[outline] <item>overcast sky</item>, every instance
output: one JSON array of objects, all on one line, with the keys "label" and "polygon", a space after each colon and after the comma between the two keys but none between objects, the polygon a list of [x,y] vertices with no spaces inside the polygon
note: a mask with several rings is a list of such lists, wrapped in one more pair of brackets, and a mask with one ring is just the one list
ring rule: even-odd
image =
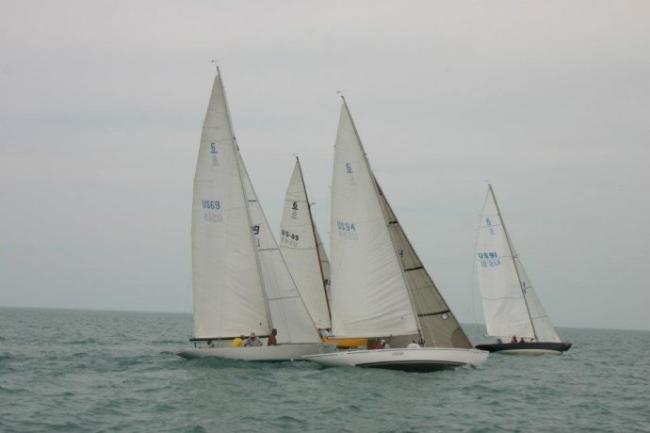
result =
[{"label": "overcast sky", "polygon": [[177,2],[156,0],[131,2],[95,1],[0,1],[0,305],[145,310],[191,311],[190,222],[192,183],[201,128],[214,72],[212,57],[221,65],[237,136],[247,165],[271,223],[278,228],[283,197],[293,164],[292,154],[299,153],[322,235],[328,235],[329,185],[339,106],[336,90],[344,90],[375,173],[413,243],[452,308],[463,322],[481,321],[473,272],[475,233],[488,179],[492,182],[517,249],[552,320],[559,326],[650,329],[650,199],[650,1],[348,2]]}]

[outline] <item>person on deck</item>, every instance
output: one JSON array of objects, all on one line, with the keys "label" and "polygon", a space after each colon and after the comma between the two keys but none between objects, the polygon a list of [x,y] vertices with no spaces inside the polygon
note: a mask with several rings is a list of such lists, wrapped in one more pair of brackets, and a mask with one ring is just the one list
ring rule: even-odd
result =
[{"label": "person on deck", "polygon": [[243,346],[244,342],[244,336],[243,334],[238,337],[234,338],[231,343],[231,347],[239,348]]},{"label": "person on deck", "polygon": [[407,345],[406,348],[410,348],[408,349],[414,348],[418,348],[422,347],[414,340],[411,340],[413,341]]},{"label": "person on deck", "polygon": [[246,347],[258,347],[263,345],[261,341],[256,335],[253,331],[250,335],[246,340],[244,343],[245,348]]},{"label": "person on deck", "polygon": [[380,349],[389,349],[390,347],[390,345],[385,341],[387,340],[384,339],[380,340]]},{"label": "person on deck", "polygon": [[517,337],[515,336],[513,336],[511,340],[511,343],[517,343]]},{"label": "person on deck", "polygon": [[519,343],[524,343],[525,342],[523,337],[521,337],[519,341]]},{"label": "person on deck", "polygon": [[268,346],[274,346],[278,345],[276,335],[277,337],[277,329],[273,328],[271,332],[271,334],[268,338],[267,343]]}]

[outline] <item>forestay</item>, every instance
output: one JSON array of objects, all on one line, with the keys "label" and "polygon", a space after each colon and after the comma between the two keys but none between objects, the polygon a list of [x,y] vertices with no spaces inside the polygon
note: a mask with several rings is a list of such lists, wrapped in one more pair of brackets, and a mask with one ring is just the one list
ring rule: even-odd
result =
[{"label": "forestay", "polygon": [[560,342],[561,340],[545,311],[545,310],[536,294],[533,286],[528,277],[523,265],[519,259],[518,254],[514,252],[515,260],[515,264],[517,268],[521,284],[527,304],[537,341],[548,342]]},{"label": "forestay", "polygon": [[536,341],[560,341],[535,293],[523,267],[512,245],[500,213],[492,187],[490,185],[481,216],[476,255],[478,279],[482,298],[487,331],[490,336],[509,338],[513,336],[538,339]]},{"label": "forestay", "polygon": [[[326,298],[329,304],[330,294],[330,284],[331,280],[330,263],[325,250],[324,245],[322,241],[318,231],[316,229],[315,232],[316,240],[321,268],[325,289],[326,294]],[[331,326],[331,320],[330,322],[330,328]],[[331,313],[330,316],[331,319]]]},{"label": "forestay", "polygon": [[386,223],[370,168],[346,104],[343,101],[336,140],[332,187],[331,222],[331,302],[333,333],[338,337],[375,337],[419,334],[416,319],[402,272]]},{"label": "forestay", "polygon": [[375,182],[379,195],[380,201],[396,252],[399,258],[403,274],[417,315],[422,338],[425,346],[434,347],[446,347],[469,348],[473,347],[471,343],[440,293],[410,242],[378,183],[375,177]]},{"label": "forestay", "polygon": [[214,80],[212,92],[204,122],[194,182],[192,217],[193,322],[193,338],[229,338],[253,332],[263,335],[270,331],[266,305],[255,251],[250,233],[250,225],[238,162],[238,152],[227,107],[227,103],[221,78],[218,74]]},{"label": "forestay", "polygon": [[281,224],[281,233],[280,248],[304,302],[316,326],[321,329],[327,329],[331,328],[328,302],[326,296],[325,278],[322,271],[323,264],[319,252],[320,242],[313,220],[299,160],[297,158],[294,168],[286,193]]},{"label": "forestay", "polygon": [[320,338],[285,262],[284,258],[277,244],[260,204],[240,155],[238,155],[251,222],[251,229],[261,269],[262,278],[273,326],[278,330],[278,341],[282,343],[301,343],[320,342]]}]

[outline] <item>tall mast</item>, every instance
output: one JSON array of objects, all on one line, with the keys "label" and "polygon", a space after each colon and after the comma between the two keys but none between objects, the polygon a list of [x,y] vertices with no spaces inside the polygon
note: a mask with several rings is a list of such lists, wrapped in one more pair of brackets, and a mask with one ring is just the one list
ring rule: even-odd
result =
[{"label": "tall mast", "polygon": [[[341,94],[340,96],[350,119],[351,124],[358,141],[365,162],[371,177],[373,187],[377,201],[379,202],[379,191],[376,179],[373,172],[368,159],[354,120],[351,115],[345,97]],[[422,328],[419,315],[418,315],[412,295],[407,287],[405,287],[410,304],[412,312],[416,322],[420,341],[423,341]],[[393,247],[393,251],[396,260],[399,265],[400,272],[403,280],[406,286],[406,279],[400,257],[395,250],[394,242],[389,233],[390,240]],[[386,222],[386,227],[389,231],[389,226],[387,225],[391,222]],[[378,203],[380,207],[381,209],[381,203]]]},{"label": "tall mast", "polygon": [[310,221],[318,262],[319,270],[321,276],[321,280],[323,284],[323,289],[325,296],[326,303],[328,314],[330,321],[330,327],[331,325],[331,312],[325,284],[325,279],[322,267],[320,252],[319,246],[317,240],[316,230],[310,204],[302,171],[300,162],[298,156],[296,156],[296,161],[300,176],[307,205],[308,213]]},{"label": "tall mast", "polygon": [[273,328],[273,324],[270,310],[269,301],[266,292],[264,281],[262,277],[262,269],[258,254],[258,250],[252,234],[252,221],[248,204],[249,200],[246,194],[240,164],[243,164],[238,144],[235,135],[224,86],[219,66],[217,66],[216,68],[219,76],[219,81],[224,97],[226,115],[232,136],[232,141],[234,144],[234,149],[237,156],[237,170],[244,202],[246,204],[245,208],[249,229],[249,236],[255,255],[255,259],[257,266],[258,274],[265,302],[265,307],[267,315],[267,319],[269,326],[269,331]]},{"label": "tall mast", "polygon": [[488,184],[490,193],[494,202],[501,225],[503,229],[510,254],[516,274],[520,291],[521,289],[522,294],[533,333],[535,337],[535,340],[539,340],[537,334],[530,310],[527,298],[526,297],[526,293],[522,285],[521,277],[517,265],[516,260],[518,257],[513,249],[511,240],[507,230],[494,192],[491,184]]}]

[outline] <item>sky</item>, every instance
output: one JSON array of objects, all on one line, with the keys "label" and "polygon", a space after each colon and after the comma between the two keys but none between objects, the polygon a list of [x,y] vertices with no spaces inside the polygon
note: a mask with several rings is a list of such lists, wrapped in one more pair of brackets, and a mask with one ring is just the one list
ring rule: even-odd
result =
[{"label": "sky", "polygon": [[191,312],[190,224],[193,176],[203,119],[217,60],[222,71],[234,125],[244,159],[271,224],[278,228],[283,198],[296,154],[300,156],[320,233],[328,237],[331,168],[340,102],[336,91],[344,91],[374,171],[415,248],[456,315],[464,322],[482,321],[474,272],[474,246],[480,212],[489,180],[493,185],[510,234],[542,301],[555,325],[650,330],[649,224],[650,160],[650,3],[643,1],[417,1],[239,2],[201,1],[0,1],[0,306],[18,306]]}]

